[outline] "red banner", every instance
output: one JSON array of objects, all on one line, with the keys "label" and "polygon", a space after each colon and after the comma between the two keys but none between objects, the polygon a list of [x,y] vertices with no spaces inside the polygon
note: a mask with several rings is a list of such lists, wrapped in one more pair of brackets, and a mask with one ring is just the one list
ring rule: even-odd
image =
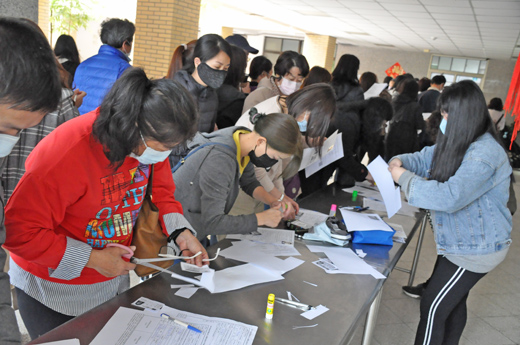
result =
[{"label": "red banner", "polygon": [[400,75],[405,74],[405,72],[401,65],[397,62],[396,63],[386,70],[385,73],[393,78],[394,78]]}]

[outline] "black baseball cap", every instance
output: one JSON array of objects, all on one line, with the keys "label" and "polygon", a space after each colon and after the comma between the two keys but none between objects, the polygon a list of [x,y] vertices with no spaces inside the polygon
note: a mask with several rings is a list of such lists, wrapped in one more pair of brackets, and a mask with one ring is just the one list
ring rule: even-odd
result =
[{"label": "black baseball cap", "polygon": [[244,50],[253,54],[256,54],[260,51],[250,46],[246,38],[241,35],[237,34],[233,34],[235,35],[228,36],[225,40],[229,43],[243,49]]}]

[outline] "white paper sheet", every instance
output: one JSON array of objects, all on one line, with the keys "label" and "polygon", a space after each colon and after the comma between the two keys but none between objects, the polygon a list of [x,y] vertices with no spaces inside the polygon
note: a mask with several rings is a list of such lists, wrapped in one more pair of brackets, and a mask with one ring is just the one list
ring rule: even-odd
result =
[{"label": "white paper sheet", "polygon": [[[226,319],[208,317],[183,311],[168,307],[164,307],[160,312],[155,313],[120,307],[100,332],[94,339],[90,345],[104,345],[108,344],[129,345],[145,345],[149,344],[162,345],[252,345],[258,327]],[[174,318],[200,329],[203,333],[198,333],[183,327],[170,320],[161,317],[160,313],[165,313]]]},{"label": "white paper sheet", "polygon": [[339,133],[336,138],[336,140],[333,146],[329,146],[329,151],[327,151],[327,154],[322,156],[321,160],[318,160],[306,167],[305,172],[306,178],[307,178],[323,168],[329,165],[335,161],[344,157],[344,153],[342,143],[342,133]]},{"label": "white paper sheet", "polygon": [[250,241],[244,240],[245,241],[232,242],[233,245],[221,251],[220,255],[227,258],[234,259],[241,261],[250,262],[247,260],[247,256],[252,254],[266,256],[299,256],[300,254],[297,249],[292,246],[284,245],[269,244]]},{"label": "white paper sheet", "polygon": [[288,230],[277,229],[263,228],[259,227],[256,233],[250,234],[236,234],[226,235],[226,239],[232,239],[249,240],[257,242],[268,243],[273,244],[294,246],[294,231]]},{"label": "white paper sheet", "polygon": [[[307,148],[303,150],[302,158],[299,169],[300,171],[306,168],[312,164],[320,160],[319,154],[314,147],[310,147],[312,148]],[[337,142],[337,137],[339,136],[341,140],[341,134],[339,134],[337,130],[331,135],[330,135],[324,143],[320,150],[322,159],[327,155],[332,153]]]},{"label": "white paper sheet", "polygon": [[388,84],[384,83],[374,83],[364,94],[364,98],[365,100],[370,98],[373,97],[378,97],[381,92],[388,87]]},{"label": "white paper sheet", "polygon": [[[369,207],[371,211],[372,210],[375,211],[386,212],[386,208],[384,202],[368,198],[364,198],[363,201],[363,207]],[[419,209],[410,205],[406,202],[402,202],[402,206],[397,213],[398,214],[410,217],[415,217],[416,212],[419,212]]]},{"label": "white paper sheet", "polygon": [[209,291],[213,293],[218,293],[240,289],[247,286],[279,280],[283,280],[284,277],[272,271],[261,268],[252,264],[245,264],[214,272],[206,272],[202,274],[201,283],[208,288]]},{"label": "white paper sheet", "polygon": [[197,291],[200,288],[198,287],[184,287],[182,288],[181,288],[177,291],[175,293],[176,296],[182,297],[188,299],[192,297]]},{"label": "white paper sheet", "polygon": [[79,339],[68,339],[70,340],[65,340],[57,341],[53,342],[41,343],[41,345],[80,345],[80,343]]},{"label": "white paper sheet", "polygon": [[401,207],[401,196],[399,187],[395,188],[394,182],[390,172],[388,169],[388,164],[379,156],[371,162],[367,167],[375,181],[384,201],[387,212],[389,218],[396,214]]},{"label": "white paper sheet", "polygon": [[333,274],[369,274],[378,279],[385,279],[386,277],[355,254],[350,248],[317,246],[315,245],[306,245],[311,252],[323,252],[333,262],[337,269],[331,270],[325,270],[326,273]]},{"label": "white paper sheet", "polygon": [[181,262],[181,270],[186,272],[197,273],[201,273],[206,272],[211,270],[211,268],[209,268],[209,265],[204,265],[200,267],[196,265],[187,263],[185,262]]},{"label": "white paper sheet", "polygon": [[362,213],[358,212],[349,211],[341,207],[340,211],[342,215],[345,224],[349,232],[356,231],[373,231],[371,230],[393,231],[389,225],[381,219],[381,217],[377,214]]},{"label": "white paper sheet", "polygon": [[316,211],[305,209],[300,208],[299,212],[296,216],[296,220],[291,223],[298,226],[304,228],[310,228],[318,224],[325,222],[328,216],[328,215]]},{"label": "white paper sheet", "polygon": [[315,318],[328,311],[329,309],[326,307],[322,305],[318,305],[318,306],[313,309],[312,309],[301,314],[299,314],[309,320],[313,320]]}]

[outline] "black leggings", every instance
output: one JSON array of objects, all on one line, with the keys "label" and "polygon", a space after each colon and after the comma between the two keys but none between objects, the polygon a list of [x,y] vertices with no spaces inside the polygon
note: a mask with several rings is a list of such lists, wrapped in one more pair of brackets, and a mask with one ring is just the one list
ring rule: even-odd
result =
[{"label": "black leggings", "polygon": [[59,313],[47,307],[18,288],[15,288],[19,308],[21,316],[31,338],[34,339],[70,320],[75,317]]},{"label": "black leggings", "polygon": [[438,256],[434,270],[431,277],[421,298],[420,311],[420,319],[414,345],[458,345],[465,326],[467,318],[467,312],[466,301],[470,290],[481,278],[485,276],[485,273],[476,273],[468,271],[452,263],[443,256]]}]

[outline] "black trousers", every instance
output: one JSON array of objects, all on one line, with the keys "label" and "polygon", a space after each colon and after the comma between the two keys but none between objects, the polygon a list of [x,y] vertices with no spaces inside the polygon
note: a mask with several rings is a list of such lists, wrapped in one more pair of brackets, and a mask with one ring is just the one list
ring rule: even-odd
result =
[{"label": "black trousers", "polygon": [[414,345],[458,345],[463,332],[467,318],[467,309],[466,302],[470,290],[481,278],[485,276],[485,273],[476,273],[468,271],[452,263],[443,256],[438,256],[434,270],[431,277],[428,281],[426,288],[421,298],[420,311],[420,319]]},{"label": "black trousers", "polygon": [[34,339],[48,332],[75,317],[59,313],[47,307],[18,288],[15,288],[20,312],[22,318],[31,338]]}]

